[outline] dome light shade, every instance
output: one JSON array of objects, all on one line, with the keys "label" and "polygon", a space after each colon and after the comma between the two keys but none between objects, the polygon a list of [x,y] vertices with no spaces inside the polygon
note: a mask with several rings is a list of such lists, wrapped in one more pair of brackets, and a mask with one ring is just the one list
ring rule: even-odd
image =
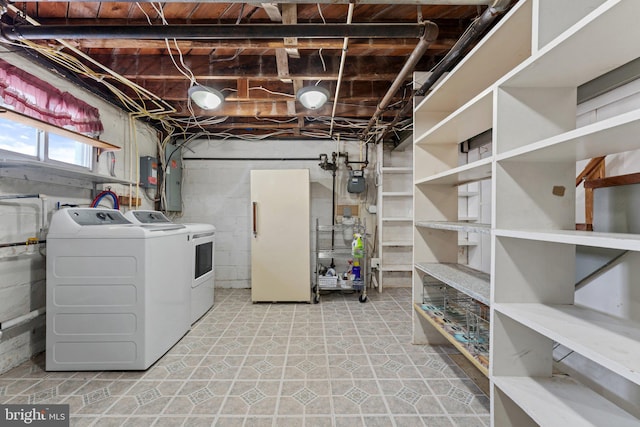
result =
[{"label": "dome light shade", "polygon": [[317,109],[321,107],[326,103],[329,98],[329,91],[325,88],[321,86],[307,86],[299,90],[296,95],[297,98],[305,108],[312,109]]},{"label": "dome light shade", "polygon": [[188,94],[191,100],[202,109],[207,110],[211,110],[220,106],[224,100],[224,95],[219,91],[210,87],[198,85],[189,87]]}]

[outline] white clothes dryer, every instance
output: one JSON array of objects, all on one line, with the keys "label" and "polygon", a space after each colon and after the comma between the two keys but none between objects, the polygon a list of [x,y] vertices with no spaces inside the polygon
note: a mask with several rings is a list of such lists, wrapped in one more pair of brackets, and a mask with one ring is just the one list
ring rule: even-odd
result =
[{"label": "white clothes dryer", "polygon": [[[191,306],[191,324],[195,323],[199,319],[214,305],[215,266],[214,262],[215,252],[215,227],[209,224],[189,223],[185,225],[188,231],[190,259],[189,275]],[[136,210],[125,213],[125,217],[136,224],[159,225],[173,224],[162,212],[149,210]]]},{"label": "white clothes dryer", "polygon": [[52,218],[47,239],[46,369],[56,371],[81,370],[143,370],[148,368],[173,346],[190,329],[190,298],[187,277],[188,253],[186,249],[188,235],[186,227],[175,224],[168,224],[162,227],[150,227],[132,224],[118,210],[94,208],[70,208],[56,212]]}]

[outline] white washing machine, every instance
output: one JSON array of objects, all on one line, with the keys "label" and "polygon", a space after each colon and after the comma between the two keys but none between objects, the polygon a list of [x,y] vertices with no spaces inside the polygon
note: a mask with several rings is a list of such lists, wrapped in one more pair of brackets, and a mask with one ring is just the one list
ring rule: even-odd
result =
[{"label": "white washing machine", "polygon": [[186,227],[171,223],[162,227],[150,227],[132,224],[118,210],[94,208],[70,208],[56,212],[52,218],[47,239],[46,369],[56,371],[81,370],[145,370],[173,346],[190,328],[190,296],[187,282],[188,244]]},{"label": "white washing machine", "polygon": [[[190,255],[189,262],[189,278],[191,298],[191,324],[195,323],[199,319],[214,305],[214,298],[215,273],[214,269],[215,237],[215,229],[214,225],[193,223],[194,224],[184,224],[188,231],[188,239],[190,243],[189,251]],[[162,212],[146,210],[136,210],[125,213],[126,218],[137,224],[160,225],[173,224]]]}]

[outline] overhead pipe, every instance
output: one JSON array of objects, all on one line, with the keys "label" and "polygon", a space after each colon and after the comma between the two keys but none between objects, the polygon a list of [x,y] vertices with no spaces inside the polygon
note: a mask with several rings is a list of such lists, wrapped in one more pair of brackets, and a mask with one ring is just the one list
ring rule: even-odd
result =
[{"label": "overhead pipe", "polygon": [[385,95],[378,105],[374,114],[368,123],[366,128],[362,131],[362,135],[366,136],[375,123],[378,118],[387,108],[395,94],[404,83],[407,75],[413,71],[416,65],[425,53],[430,45],[436,40],[439,32],[438,26],[434,22],[424,21],[425,28],[425,32],[402,68],[394,81]]},{"label": "overhead pipe", "polygon": [[292,24],[210,25],[204,24],[198,25],[128,26],[52,25],[29,26],[2,24],[1,31],[3,37],[10,41],[58,39],[142,39],[151,40],[178,39],[182,40],[241,39],[276,39],[292,37],[299,38],[421,38],[425,31],[425,24],[377,24]]},{"label": "overhead pipe", "polygon": [[[337,106],[337,102],[341,86],[344,70],[346,60],[346,56],[348,48],[349,38],[345,37],[343,41],[343,45],[342,49],[340,62],[338,75],[334,97],[330,126],[329,134],[329,138],[331,138],[333,134],[334,125]],[[354,3],[350,3],[349,5],[347,17],[347,25],[351,25],[352,23],[353,12],[355,7]]]},{"label": "overhead pipe", "polygon": [[[445,72],[449,71],[467,48],[480,37],[495,20],[500,15],[508,9],[513,0],[495,0],[470,26],[440,62],[431,70],[431,74],[418,90],[411,94],[404,107],[399,111],[391,122],[387,124],[381,136],[382,139],[393,127],[396,124],[413,109],[413,105],[412,101],[415,96],[424,96],[430,89],[442,76]],[[363,133],[363,139],[368,135]]]}]

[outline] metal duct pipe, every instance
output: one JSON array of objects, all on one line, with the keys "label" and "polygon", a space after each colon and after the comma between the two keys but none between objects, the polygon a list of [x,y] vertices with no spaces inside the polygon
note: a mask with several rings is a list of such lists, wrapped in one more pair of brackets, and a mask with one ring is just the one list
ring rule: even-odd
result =
[{"label": "metal duct pipe", "polygon": [[[341,86],[348,47],[349,39],[348,37],[345,37],[343,41],[343,45],[340,62],[337,82],[334,97],[329,134],[329,138],[331,138],[333,134],[334,124],[338,101],[338,98]],[[355,6],[353,2],[349,6],[347,17],[347,24],[352,24],[352,20],[354,8]]]},{"label": "metal duct pipe", "polygon": [[431,74],[420,88],[413,93],[403,108],[397,113],[392,122],[387,125],[381,137],[384,137],[402,117],[408,114],[413,108],[412,100],[414,96],[424,96],[428,91],[440,78],[446,72],[453,67],[462,54],[495,20],[498,16],[507,10],[513,0],[495,0],[492,5],[485,10],[480,17],[476,19],[435,68],[431,70]]},{"label": "metal duct pipe", "polygon": [[177,25],[155,26],[98,26],[82,25],[72,26],[64,25],[16,26],[3,24],[1,30],[3,37],[11,41],[54,39],[105,39],[133,39],[162,40],[169,38],[188,40],[237,39],[278,39],[291,37],[303,38],[421,38],[425,31],[425,26],[421,24],[295,24],[229,25]]},{"label": "metal duct pipe", "polygon": [[362,135],[367,135],[379,116],[383,113],[390,103],[393,97],[403,84],[407,75],[413,71],[416,65],[428,48],[430,44],[436,40],[439,32],[438,26],[434,22],[426,21],[424,24],[426,30],[389,89],[383,98],[377,106],[376,111],[370,120],[366,128],[362,131]]}]

